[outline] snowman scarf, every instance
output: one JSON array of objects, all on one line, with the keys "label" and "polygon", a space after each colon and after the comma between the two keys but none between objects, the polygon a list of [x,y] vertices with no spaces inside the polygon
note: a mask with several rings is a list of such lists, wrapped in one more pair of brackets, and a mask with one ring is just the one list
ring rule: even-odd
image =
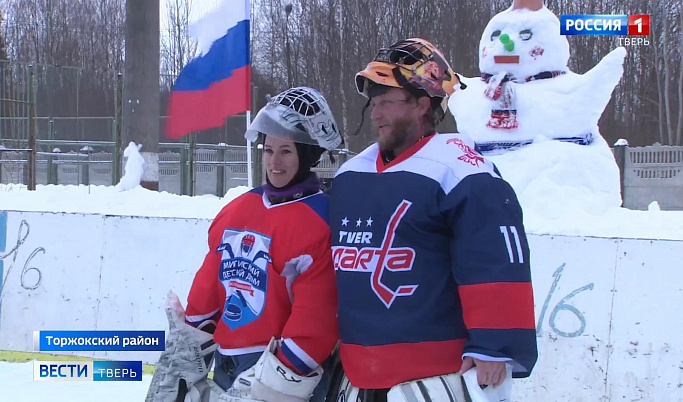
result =
[{"label": "snowman scarf", "polygon": [[[494,102],[494,107],[491,111],[491,117],[487,123],[487,127],[495,129],[514,129],[518,127],[517,115],[514,86],[508,83],[517,81],[514,77],[505,72],[501,72],[495,75],[483,73],[481,79],[487,83],[484,92],[485,97]],[[541,79],[553,78],[566,73],[563,71],[546,71],[526,78],[521,82],[528,82]]]}]

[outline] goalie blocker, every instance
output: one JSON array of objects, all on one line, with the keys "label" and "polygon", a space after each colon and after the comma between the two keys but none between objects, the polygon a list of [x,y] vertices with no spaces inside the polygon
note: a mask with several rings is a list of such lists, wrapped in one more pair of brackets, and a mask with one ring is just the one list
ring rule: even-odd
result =
[{"label": "goalie blocker", "polygon": [[[156,367],[145,402],[156,402],[183,401],[190,390],[199,384],[209,381],[207,377],[211,366],[214,352],[217,347],[213,340],[212,334],[185,324],[185,313],[178,297],[173,292],[169,292],[166,305],[166,311],[169,327],[169,333],[164,350],[161,355]],[[204,399],[189,399],[193,401],[210,401],[208,396]],[[211,388],[208,383],[200,387],[207,390]],[[208,322],[203,328],[210,331]],[[193,394],[198,395],[197,390]]]},{"label": "goalie blocker", "polygon": [[[169,334],[164,352],[161,353],[145,402],[272,402],[305,402],[309,401],[323,374],[323,369],[319,367],[309,375],[303,376],[294,372],[276,358],[275,353],[281,343],[273,337],[268,346],[255,365],[239,374],[230,389],[224,391],[208,377],[216,346],[211,333],[193,327],[185,323],[185,313],[178,297],[173,292],[169,292],[166,307],[166,312],[169,325]],[[204,330],[210,330],[205,323]]]}]

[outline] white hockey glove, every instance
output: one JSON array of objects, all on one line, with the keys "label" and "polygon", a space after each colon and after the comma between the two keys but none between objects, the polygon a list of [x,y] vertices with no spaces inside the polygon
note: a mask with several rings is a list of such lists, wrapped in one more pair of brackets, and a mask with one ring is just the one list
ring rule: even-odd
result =
[{"label": "white hockey glove", "polygon": [[213,335],[191,326],[185,323],[185,312],[179,299],[173,292],[169,292],[166,307],[166,311],[169,327],[169,332],[164,351],[161,355],[148,391],[146,402],[161,402],[176,401],[178,397],[184,398],[193,385],[207,378],[212,363],[213,353],[217,347],[213,340]]},{"label": "white hockey glove", "polygon": [[307,376],[302,376],[294,372],[276,358],[275,353],[281,343],[273,337],[268,346],[254,366],[238,375],[229,393],[237,391],[244,397],[266,402],[306,402],[310,400],[314,390],[321,378],[323,371],[320,366],[312,373]]},{"label": "white hockey glove", "polygon": [[407,382],[399,384],[391,388],[387,395],[387,402],[405,402],[414,401],[418,402],[435,401],[441,401],[464,402],[468,400],[465,396],[465,388],[461,376],[458,374],[454,373],[445,375],[426,378]]},{"label": "white hockey glove", "polygon": [[502,384],[496,387],[490,386],[483,388],[478,384],[476,366],[467,371],[463,375],[467,390],[470,396],[472,402],[512,402],[512,367],[510,364],[506,364],[506,378]]}]

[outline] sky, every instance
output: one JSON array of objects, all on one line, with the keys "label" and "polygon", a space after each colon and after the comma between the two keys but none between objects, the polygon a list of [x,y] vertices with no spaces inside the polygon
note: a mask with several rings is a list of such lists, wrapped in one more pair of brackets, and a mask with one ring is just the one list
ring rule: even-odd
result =
[{"label": "sky", "polygon": [[[177,1],[183,2],[188,1],[190,2],[190,11],[189,24],[191,25],[195,23],[206,14],[217,9],[221,1],[222,0],[160,0],[160,34],[163,40],[170,35],[169,18],[168,13],[169,7]],[[188,30],[187,35],[191,36],[197,40],[196,36],[190,34],[189,29]],[[210,44],[204,44],[204,47],[210,47]]]},{"label": "sky", "polygon": [[[207,13],[217,8],[220,3],[220,0],[187,0],[191,2],[190,9],[190,23],[194,23]],[[169,5],[174,3],[178,0],[160,0],[160,22],[162,30],[168,29],[168,11]]]}]

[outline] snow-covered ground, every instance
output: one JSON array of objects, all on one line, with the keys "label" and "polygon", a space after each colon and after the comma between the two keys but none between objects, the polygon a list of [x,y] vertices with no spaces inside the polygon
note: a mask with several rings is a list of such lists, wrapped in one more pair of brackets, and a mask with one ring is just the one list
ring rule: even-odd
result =
[{"label": "snow-covered ground", "polygon": [[532,144],[521,149],[489,157],[497,165],[505,179],[513,186],[523,208],[525,226],[527,233],[608,237],[683,240],[683,211],[660,211],[657,204],[653,202],[648,211],[631,210],[620,207],[621,201],[618,169],[609,148],[602,138],[598,138],[593,144],[586,146],[563,142],[539,139]]},{"label": "snow-covered ground", "polygon": [[[546,233],[587,236],[683,240],[683,211],[632,211],[615,206],[614,196],[580,192],[586,180],[609,181],[610,173],[597,170],[589,177],[577,177],[576,172],[566,163],[552,163],[559,160],[549,155],[562,152],[566,159],[581,164],[583,157],[591,159],[596,155],[581,156],[589,149],[578,145],[549,142],[532,145],[540,148],[494,157],[495,161],[516,190],[524,209],[525,225],[529,233],[542,234]],[[115,187],[89,186],[38,186],[37,191],[29,191],[23,185],[0,185],[0,210],[86,213],[95,214],[211,219],[228,202],[248,190],[245,186],[229,190],[225,197],[205,196],[191,197],[148,191],[138,186],[128,191],[118,191]],[[101,401],[144,400],[151,376],[145,375],[142,382],[118,382],[109,384],[90,382],[33,382],[33,363],[14,363],[0,362],[0,383],[13,385],[0,391],[0,401]],[[519,157],[527,159],[525,164],[519,164]]]},{"label": "snow-covered ground", "polygon": [[[553,163],[552,151],[564,153],[564,158],[577,164],[590,163],[591,156],[582,157],[581,151],[587,147],[553,141],[538,145],[539,151],[534,153],[532,149],[521,154],[526,161],[524,165],[519,164],[519,156],[503,155],[492,157],[501,170],[505,179],[514,186],[523,208],[525,227],[528,233],[545,234],[683,240],[683,211],[639,211],[624,209],[615,204],[614,197],[600,196],[585,192],[588,181],[614,187],[609,171],[593,171],[590,177],[577,177],[576,170],[565,164]],[[247,191],[247,187],[231,188],[223,198],[210,195],[192,197],[149,191],[138,186],[130,191],[118,192],[115,187],[95,186],[38,186],[37,191],[28,191],[24,185],[0,185],[0,210],[83,213],[114,215],[212,219],[229,201]]]},{"label": "snow-covered ground", "polygon": [[28,191],[25,185],[9,184],[0,184],[0,210],[55,212],[134,216],[189,218],[213,218],[229,201],[249,190],[245,187],[231,188],[223,198],[212,195],[196,196],[182,196],[164,192],[158,192],[150,191],[138,186],[128,191],[119,192],[114,186],[86,186],[38,185],[36,191]]},{"label": "snow-covered ground", "polygon": [[34,402],[40,401],[61,402],[69,402],[140,401],[144,400],[151,381],[152,375],[143,375],[142,381],[124,382],[67,381],[57,382],[33,381],[33,362],[17,363],[0,362],[0,384],[6,385],[0,391],[0,400],[8,402],[17,402],[21,401]]}]

